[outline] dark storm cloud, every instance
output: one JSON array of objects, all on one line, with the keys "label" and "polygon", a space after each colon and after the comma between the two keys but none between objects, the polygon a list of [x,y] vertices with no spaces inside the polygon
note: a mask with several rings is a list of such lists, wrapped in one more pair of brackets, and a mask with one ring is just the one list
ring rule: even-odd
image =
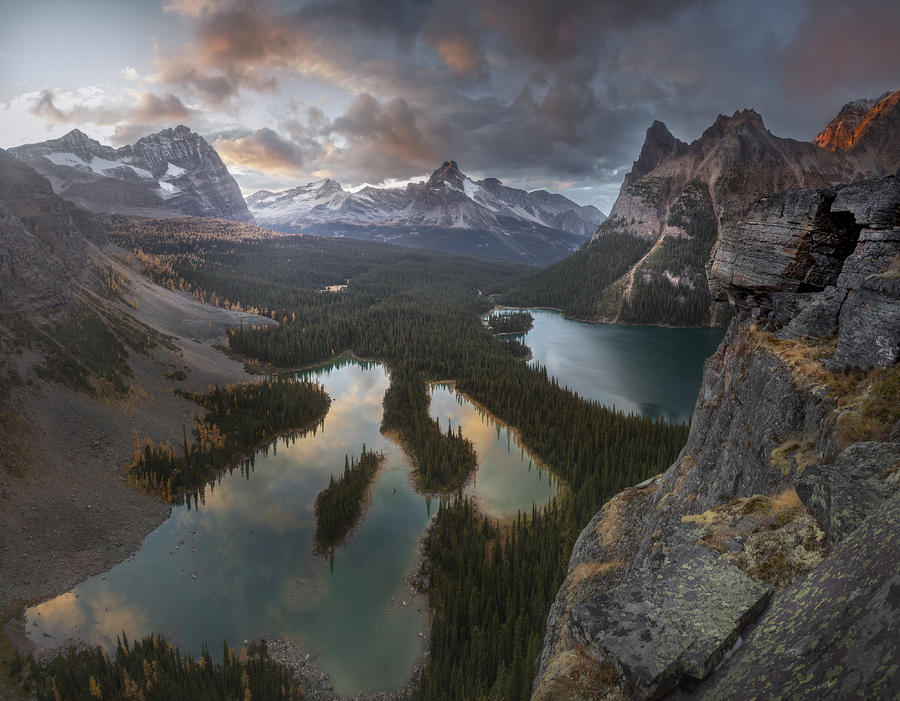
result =
[{"label": "dark storm cloud", "polygon": [[[895,35],[900,19],[898,5],[867,0],[852,6],[833,0],[783,2],[779,0],[635,0],[629,3],[588,0],[445,0],[254,2],[245,0],[167,0],[166,9],[184,15],[191,28],[191,40],[179,50],[159,55],[156,78],[176,93],[186,92],[215,110],[232,109],[246,91],[275,95],[287,76],[302,76],[356,95],[343,115],[308,112],[300,119],[282,117],[274,130],[221,141],[235,163],[285,171],[289,168],[333,174],[352,182],[411,177],[451,157],[476,172],[532,182],[537,178],[601,185],[618,182],[637,155],[647,126],[654,119],[664,120],[679,138],[694,140],[720,114],[754,106],[774,133],[810,139],[846,99],[885,91],[900,77],[900,45]],[[52,100],[40,109],[54,119]]]},{"label": "dark storm cloud", "polygon": [[839,90],[865,89],[871,86],[882,86],[886,80],[900,88],[900,3],[880,0],[858,0],[854,3],[836,2],[823,2],[807,15],[794,38],[779,54],[777,59],[783,83],[788,91],[802,97],[817,96]]}]

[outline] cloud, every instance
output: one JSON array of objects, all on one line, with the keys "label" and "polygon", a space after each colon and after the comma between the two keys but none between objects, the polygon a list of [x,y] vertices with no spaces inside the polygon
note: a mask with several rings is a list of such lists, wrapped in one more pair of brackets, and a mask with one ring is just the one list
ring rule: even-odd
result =
[{"label": "cloud", "polygon": [[832,0],[816,4],[813,11],[808,14],[793,38],[777,55],[777,64],[782,82],[788,92],[799,99],[837,92],[843,95],[868,96],[872,85],[882,86],[888,81],[900,88],[900,4],[878,0],[860,0],[852,4]]},{"label": "cloud", "polygon": [[[30,113],[42,119],[49,125],[93,125],[113,127],[113,139],[117,144],[130,143],[158,128],[180,123],[192,123],[199,118],[198,113],[184,104],[179,97],[171,93],[160,95],[149,92],[129,92],[124,101],[120,92],[102,88],[93,88],[64,94],[48,89],[40,92],[29,108]],[[71,107],[59,107],[60,102],[71,103]],[[137,101],[125,101],[129,98]]]},{"label": "cloud", "polygon": [[53,90],[46,89],[41,91],[38,97],[33,103],[30,109],[31,113],[41,118],[49,124],[80,124],[89,123],[105,125],[114,124],[124,118],[125,111],[122,107],[113,105],[92,105],[85,102],[78,103],[69,108],[63,109],[57,106],[58,96]]},{"label": "cloud", "polygon": [[477,26],[477,19],[472,11],[468,11],[464,2],[443,2],[437,4],[429,20],[422,33],[422,41],[434,47],[441,61],[457,75],[465,77],[477,76],[482,78],[486,76],[487,66],[480,43],[481,38]]},{"label": "cloud", "polygon": [[194,115],[194,111],[186,107],[180,98],[171,93],[159,96],[149,92],[144,92],[140,94],[138,103],[129,117],[129,121],[135,121],[144,123],[189,121]]},{"label": "cloud", "polygon": [[288,174],[296,174],[303,168],[305,156],[302,148],[292,141],[284,138],[270,128],[263,128],[245,136],[228,138],[221,136],[214,141],[213,145],[226,164],[249,168],[264,173],[274,172]]},{"label": "cloud", "polygon": [[117,140],[131,139],[169,121],[203,125],[232,164],[283,180],[328,174],[348,184],[408,179],[452,157],[467,171],[533,186],[572,183],[570,192],[594,192],[605,201],[637,156],[647,125],[662,119],[680,139],[694,140],[719,114],[754,106],[775,134],[810,139],[848,98],[875,95],[896,85],[900,55],[894,29],[900,22],[900,7],[875,0],[862,0],[851,7],[837,0],[785,3],[781,0],[635,0],[629,3],[585,0],[305,0],[163,0],[166,23],[179,24],[187,38],[174,47],[161,41],[149,75],[142,62],[123,59],[125,84],[130,89],[87,100],[48,90],[34,99],[33,113],[52,125],[65,122],[114,125]]}]

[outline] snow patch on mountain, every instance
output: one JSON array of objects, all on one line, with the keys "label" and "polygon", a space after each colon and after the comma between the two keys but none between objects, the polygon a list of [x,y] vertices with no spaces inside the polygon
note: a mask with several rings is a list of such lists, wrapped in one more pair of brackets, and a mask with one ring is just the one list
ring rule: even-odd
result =
[{"label": "snow patch on mountain", "polygon": [[71,153],[54,152],[54,153],[45,154],[44,157],[56,165],[74,167],[82,167],[87,168],[91,167],[75,154]]},{"label": "snow patch on mountain", "polygon": [[171,178],[177,178],[182,176],[186,174],[186,170],[168,161],[167,165],[167,169],[165,175]]},{"label": "snow patch on mountain", "polygon": [[260,225],[294,233],[314,225],[320,233],[322,225],[343,226],[425,227],[481,230],[513,235],[518,231],[527,230],[532,234],[535,226],[547,229],[550,236],[554,230],[587,238],[606,217],[596,208],[580,206],[561,195],[538,191],[533,193],[504,186],[495,177],[477,182],[462,173],[454,161],[448,161],[435,171],[427,181],[409,184],[404,188],[378,188],[367,186],[355,192],[346,191],[334,180],[326,179],[280,192],[260,191],[247,198],[248,206]]},{"label": "snow patch on mountain", "polygon": [[56,193],[92,211],[167,217],[188,215],[221,217],[238,221],[253,221],[238,185],[210,144],[185,125],[145,136],[133,144],[117,148],[102,144],[76,129],[57,139],[16,147],[8,150],[18,159],[30,165],[49,179]]},{"label": "snow patch on mountain", "polygon": [[120,160],[112,161],[94,155],[89,165],[95,173],[109,177],[115,177],[115,175],[108,174],[107,171],[111,171],[121,167],[129,168],[142,178],[153,180],[154,178],[153,174],[146,170],[127,163]]}]

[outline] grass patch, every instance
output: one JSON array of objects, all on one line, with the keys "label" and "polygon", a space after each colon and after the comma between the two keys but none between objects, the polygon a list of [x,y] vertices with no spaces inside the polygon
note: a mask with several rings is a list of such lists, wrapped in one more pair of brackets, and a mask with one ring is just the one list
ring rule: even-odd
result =
[{"label": "grass patch", "polygon": [[[779,339],[753,326],[742,331],[751,349],[758,348],[776,356],[790,369],[799,386],[824,389],[838,403],[837,430],[841,450],[854,442],[872,440],[887,440],[893,427],[900,418],[900,365],[895,364],[887,368],[875,368],[865,371],[855,369],[839,372],[829,370],[824,363],[833,356],[837,346],[837,338],[793,340]],[[786,447],[785,452],[798,452]]]},{"label": "grass patch", "polygon": [[814,444],[810,441],[803,441],[796,437],[787,440],[772,450],[770,456],[771,467],[778,470],[786,477],[793,473],[798,475],[803,473],[807,467],[818,463],[819,459],[816,453]]},{"label": "grass patch", "polygon": [[900,419],[900,365],[895,364],[889,368],[869,372],[857,386],[855,392],[848,398],[853,402],[838,416],[837,425],[838,435],[841,447],[863,440],[887,440],[893,427]]},{"label": "grass patch", "polygon": [[682,517],[682,523],[696,525],[702,529],[698,543],[720,554],[746,574],[777,589],[783,589],[819,564],[828,551],[823,530],[806,509],[793,487],[773,495],[758,495],[733,501],[704,513]]}]

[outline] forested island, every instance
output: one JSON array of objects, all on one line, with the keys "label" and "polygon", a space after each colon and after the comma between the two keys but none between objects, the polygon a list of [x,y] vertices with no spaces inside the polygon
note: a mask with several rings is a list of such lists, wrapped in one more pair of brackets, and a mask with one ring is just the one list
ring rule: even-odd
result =
[{"label": "forested island", "polygon": [[495,334],[524,334],[533,327],[534,318],[530,313],[522,311],[512,311],[507,313],[493,313],[489,316],[488,321],[489,326]]},{"label": "forested island", "polygon": [[253,451],[286,432],[302,432],[311,428],[322,419],[329,406],[329,399],[320,386],[279,377],[250,384],[214,388],[207,394],[185,395],[207,410],[206,414],[198,419],[192,432],[193,440],[189,439],[186,430],[179,453],[172,444],[154,445],[150,439],[138,440],[136,436],[132,459],[126,468],[135,481],[144,488],[169,500],[178,501],[187,493],[198,491],[224,467],[234,467],[245,455],[248,465]]},{"label": "forested island", "polygon": [[332,476],[328,487],[318,494],[315,501],[316,527],[315,539],[317,552],[326,556],[342,543],[361,517],[366,493],[385,456],[368,450],[363,445],[359,458],[348,459],[346,455],[343,472],[336,479]]}]

